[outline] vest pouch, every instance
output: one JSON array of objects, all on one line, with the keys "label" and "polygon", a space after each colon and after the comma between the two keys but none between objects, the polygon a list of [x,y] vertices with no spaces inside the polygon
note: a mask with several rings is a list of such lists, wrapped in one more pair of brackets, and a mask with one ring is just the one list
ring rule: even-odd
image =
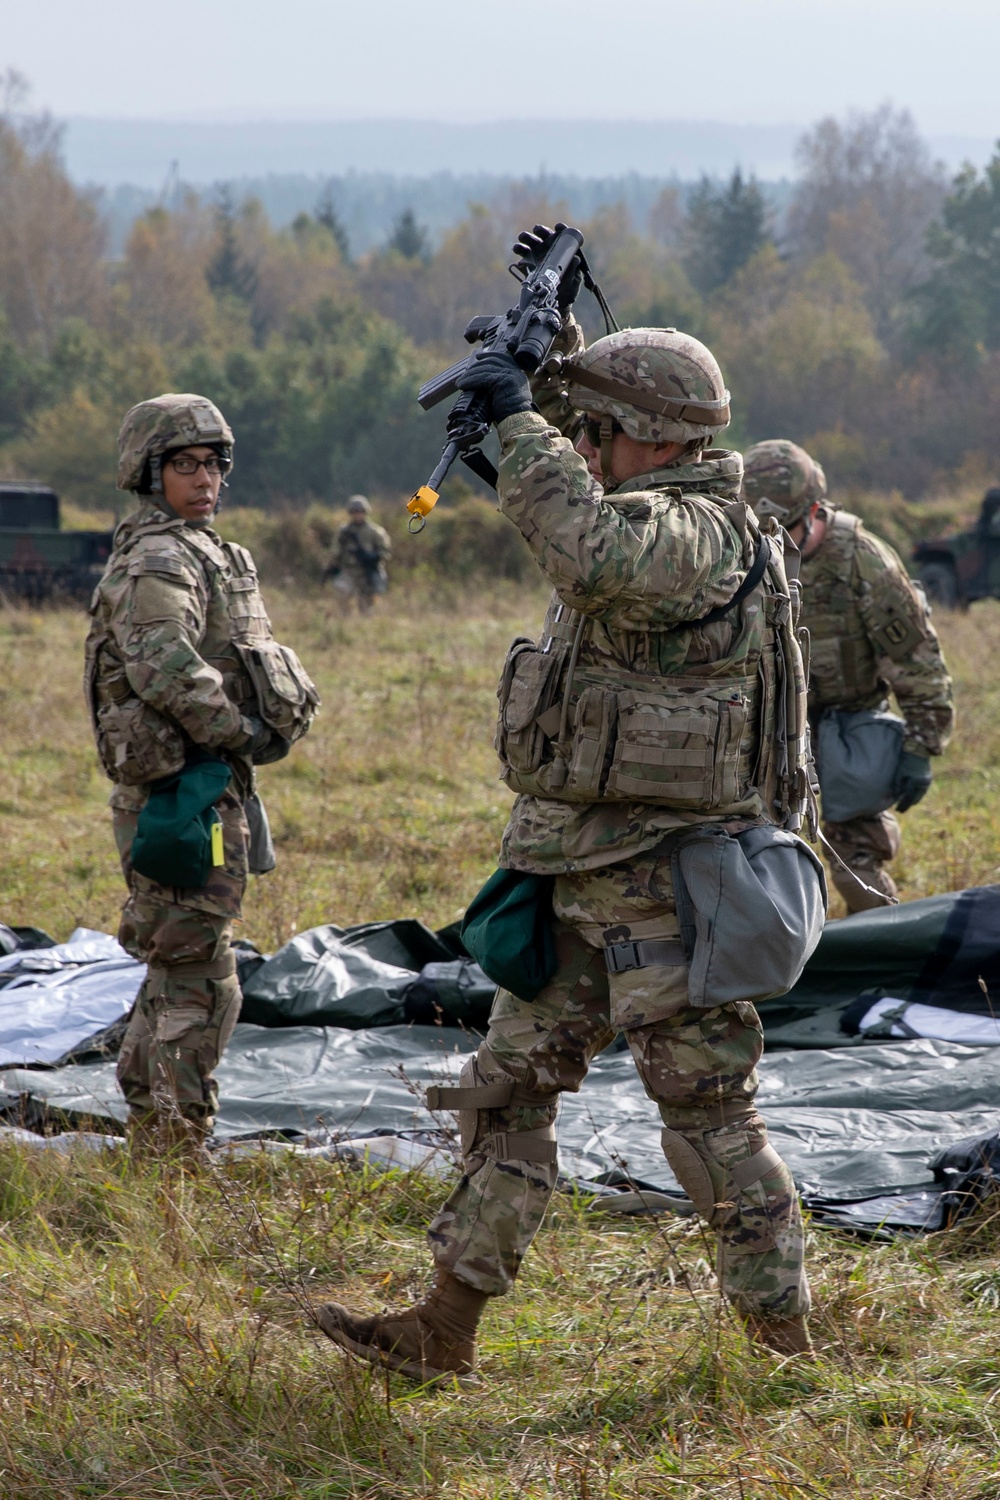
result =
[{"label": "vest pouch", "polygon": [[617,720],[617,695],[611,691],[595,686],[586,687],[576,706],[568,772],[563,795],[569,799],[587,801],[599,798],[612,736]]},{"label": "vest pouch", "polygon": [[740,1002],[756,1003],[785,994],[797,981],[823,933],[827,900],[826,877],[820,860],[802,839],[772,825],[761,825],[736,836],[704,827],[682,837],[673,851],[672,861],[682,940],[689,955],[689,995],[692,1006],[709,1008]]},{"label": "vest pouch", "polygon": [[743,755],[750,708],[744,695],[728,691],[723,699],[693,686],[685,692],[680,679],[675,695],[618,693],[618,732],[605,794],[608,798],[652,802],[682,809],[706,812],[729,806],[738,800],[749,768]]},{"label": "vest pouch", "polygon": [[319,703],[318,693],[294,651],[270,639],[258,639],[247,642],[235,642],[236,647],[254,689],[259,717],[281,737],[290,742],[296,741],[308,730]]},{"label": "vest pouch", "polygon": [[153,707],[134,695],[119,702],[110,702],[97,707],[95,715],[95,734],[99,755],[107,775],[117,784],[140,785],[179,773],[185,762],[184,739],[179,729]]},{"label": "vest pouch", "polygon": [[876,710],[843,711],[832,709],[821,714],[816,740],[817,768],[821,790],[823,818],[830,822],[846,822],[855,818],[876,816],[890,807],[896,799],[895,782],[905,734],[905,721],[895,714]]},{"label": "vest pouch", "polygon": [[547,652],[540,651],[533,641],[522,638],[514,642],[508,653],[498,690],[499,706],[496,747],[503,765],[515,773],[530,773],[538,770],[542,762],[547,736],[537,722],[538,717],[553,705],[564,658],[564,648],[557,646]]}]

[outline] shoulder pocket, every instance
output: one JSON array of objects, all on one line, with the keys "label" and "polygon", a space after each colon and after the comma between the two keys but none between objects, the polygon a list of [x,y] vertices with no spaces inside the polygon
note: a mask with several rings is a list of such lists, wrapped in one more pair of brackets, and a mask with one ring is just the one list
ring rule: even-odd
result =
[{"label": "shoulder pocket", "polygon": [[170,554],[142,553],[128,561],[128,576],[135,577],[150,574],[183,581],[187,580],[191,573],[182,559]]}]

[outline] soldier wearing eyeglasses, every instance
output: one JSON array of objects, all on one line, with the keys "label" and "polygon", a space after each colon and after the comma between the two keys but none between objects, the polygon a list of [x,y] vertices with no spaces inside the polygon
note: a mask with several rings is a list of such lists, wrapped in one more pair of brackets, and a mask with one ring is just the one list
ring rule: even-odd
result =
[{"label": "soldier wearing eyeglasses", "polygon": [[[233,433],[213,403],[194,394],[166,394],[131,408],[119,433],[118,487],[136,495],[139,506],[119,524],[109,560],[91,603],[84,684],[100,758],[114,786],[110,799],[117,845],[129,890],[118,933],[123,946],[148,966],[119,1056],[117,1076],[129,1108],[129,1132],[142,1143],[198,1149],[212,1128],[218,1101],[213,1073],[236,1023],[241,1001],[231,941],[248,877],[274,865],[255,785],[254,765],[281,759],[309,724],[319,699],[294,653],[274,641],[249,551],[219,537],[211,525],[233,457]],[[200,889],[166,886],[133,869],[131,856],[139,818],[154,785],[208,758],[226,763],[230,772],[229,785],[214,805],[223,833],[223,858]]]}]

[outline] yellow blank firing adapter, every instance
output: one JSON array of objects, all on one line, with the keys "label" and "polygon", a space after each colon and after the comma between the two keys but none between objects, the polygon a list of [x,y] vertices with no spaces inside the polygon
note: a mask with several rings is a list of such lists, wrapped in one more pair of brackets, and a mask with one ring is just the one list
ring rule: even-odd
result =
[{"label": "yellow blank firing adapter", "polygon": [[222,867],[225,863],[223,828],[221,820],[211,824],[211,854],[213,867]]},{"label": "yellow blank firing adapter", "polygon": [[422,529],[427,516],[436,504],[439,498],[439,493],[426,484],[418,489],[407,503],[407,509],[411,517],[409,527],[410,531],[418,531]]}]

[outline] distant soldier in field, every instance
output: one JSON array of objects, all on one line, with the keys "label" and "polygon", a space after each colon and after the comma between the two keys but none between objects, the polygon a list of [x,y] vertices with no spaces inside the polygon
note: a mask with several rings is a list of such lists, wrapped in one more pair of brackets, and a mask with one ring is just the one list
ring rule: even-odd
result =
[{"label": "distant soldier in field", "polygon": [[[776,517],[801,549],[802,622],[809,630],[809,708],[814,734],[824,713],[886,709],[891,690],[906,724],[896,784],[895,812],[903,813],[922,799],[932,782],[931,757],[941,754],[950,739],[954,716],[952,687],[924,594],[912,582],[896,551],[866,530],[861,520],[828,499],[824,470],[807,452],[788,440],[767,440],[745,453],[744,495],[759,517]],[[843,863],[874,891],[893,897],[897,886],[885,866],[898,855],[901,840],[900,825],[892,810],[839,822],[824,821],[824,833]],[[832,878],[851,913],[879,903],[833,860]]]},{"label": "distant soldier in field", "polygon": [[[241,999],[231,941],[248,875],[274,866],[255,786],[254,765],[279,760],[308,727],[319,699],[294,654],[274,641],[250,553],[211,530],[224,477],[232,466],[233,434],[216,406],[196,394],[168,394],[141,403],[127,412],[119,436],[118,487],[137,495],[139,506],[118,525],[110,558],[93,597],[86,653],[86,695],[102,764],[115,786],[110,798],[116,839],[129,892],[118,933],[124,948],[149,966],[120,1052],[117,1075],[129,1107],[128,1132],[140,1144],[197,1150],[211,1130],[218,1103],[213,1072],[236,1023]],[[133,845],[154,808],[182,814],[199,790],[213,800],[202,810],[214,827],[210,873],[201,885],[178,885],[168,874],[191,827],[179,820],[160,829],[165,879],[139,873],[132,864]]]},{"label": "distant soldier in field", "polygon": [[[809,1297],[797,1190],[754,1105],[763,1030],[750,996],[767,991],[753,946],[734,945],[720,913],[718,942],[737,972],[732,1000],[692,993],[692,962],[679,920],[673,854],[696,846],[711,859],[743,858],[744,837],[808,865],[817,923],[825,890],[811,854],[790,834],[807,804],[804,684],[777,531],[765,538],[739,496],[742,459],[711,444],[730,422],[729,394],[711,351],[677,329],[627,328],[586,347],[578,324],[567,316],[555,350],[565,356],[559,372],[530,381],[508,353],[491,349],[466,370],[458,385],[483,397],[500,439],[499,501],[554,589],[540,641],[515,640],[501,677],[497,745],[504,781],[518,794],[500,848],[503,869],[540,877],[550,893],[556,971],[531,1000],[498,989],[486,1039],[463,1068],[458,1090],[436,1090],[438,1106],[459,1111],[463,1174],[428,1230],[437,1276],[426,1298],[403,1311],[369,1317],[334,1303],[316,1310],[319,1326],[347,1351],[418,1379],[471,1377],[478,1323],[489,1300],[509,1291],[546,1211],[557,1177],[556,1115],[561,1092],[579,1090],[592,1060],[623,1032],[647,1093],[661,1113],[663,1151],[677,1180],[718,1234],[720,1284],[753,1339],[784,1354],[808,1352]],[[514,250],[535,265],[552,235],[539,225]]]},{"label": "distant soldier in field", "polygon": [[387,531],[371,519],[371,505],[364,495],[356,494],[347,501],[348,520],[338,531],[333,555],[323,577],[331,579],[345,609],[350,607],[351,600],[356,600],[359,612],[367,613],[373,608],[376,597],[387,590],[386,564],[391,556],[391,544]]}]

